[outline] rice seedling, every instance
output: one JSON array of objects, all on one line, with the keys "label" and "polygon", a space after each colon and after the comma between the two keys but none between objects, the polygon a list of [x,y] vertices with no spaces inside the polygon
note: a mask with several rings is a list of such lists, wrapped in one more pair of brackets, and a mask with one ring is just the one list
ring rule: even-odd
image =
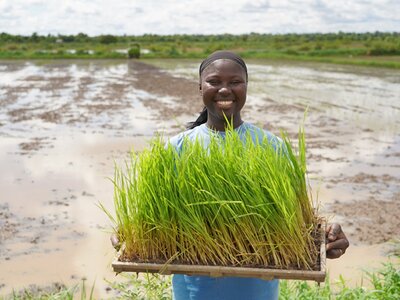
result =
[{"label": "rice seedling", "polygon": [[207,149],[201,140],[185,140],[182,148],[179,152],[171,145],[166,145],[161,137],[155,138],[150,148],[138,154],[132,153],[123,170],[116,165],[114,180],[115,217],[110,212],[106,212],[114,223],[116,233],[125,246],[120,260],[127,261],[229,266],[245,266],[311,270],[316,268],[318,261],[319,220],[307,190],[304,130],[300,129],[298,151],[295,151],[287,135],[282,134],[282,139],[254,139],[249,132],[244,138],[230,127],[224,136],[212,135]]}]

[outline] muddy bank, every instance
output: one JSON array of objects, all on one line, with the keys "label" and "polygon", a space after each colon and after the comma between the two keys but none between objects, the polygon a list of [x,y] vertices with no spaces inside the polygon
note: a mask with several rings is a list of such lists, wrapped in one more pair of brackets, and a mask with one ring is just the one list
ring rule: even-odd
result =
[{"label": "muddy bank", "polygon": [[[107,285],[101,279],[115,279],[108,265],[115,254],[108,240],[109,221],[96,205],[100,201],[111,209],[113,188],[108,178],[113,176],[114,161],[122,162],[132,147],[140,152],[157,130],[169,136],[181,131],[186,123],[195,119],[202,106],[198,89],[196,63],[181,61],[178,68],[173,65],[160,69],[164,62],[151,61],[151,65],[136,61],[97,61],[93,62],[68,61],[64,62],[36,64],[28,62],[3,63],[0,74],[0,163],[2,167],[0,185],[3,192],[0,196],[0,293],[4,294],[16,288],[33,284],[47,285],[57,277],[63,284],[75,283],[85,276],[90,283],[96,277],[97,294],[107,298]],[[255,123],[277,134],[284,129],[294,139],[306,107],[310,108],[305,126],[307,135],[309,175],[314,197],[321,201],[321,213],[342,223],[354,247],[362,248],[384,243],[398,237],[400,208],[398,204],[400,181],[398,157],[400,152],[400,109],[395,99],[400,83],[392,73],[372,74],[356,73],[351,69],[284,65],[278,66],[251,63],[249,67],[250,77],[248,101],[243,112],[245,120]],[[367,105],[362,105],[366,95],[373,95]],[[63,268],[52,268],[60,264]]]}]

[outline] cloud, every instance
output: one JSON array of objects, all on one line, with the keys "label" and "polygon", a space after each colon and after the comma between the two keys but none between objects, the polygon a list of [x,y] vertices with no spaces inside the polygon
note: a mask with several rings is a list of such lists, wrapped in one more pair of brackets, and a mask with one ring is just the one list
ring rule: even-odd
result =
[{"label": "cloud", "polygon": [[357,0],[350,1],[340,0],[335,1],[319,0],[224,0],[217,1],[205,0],[182,1],[176,0],[138,0],[134,1],[112,0],[71,0],[67,1],[51,0],[15,0],[11,1],[0,1],[0,32],[6,32],[16,34],[31,34],[35,32],[42,34],[73,34],[84,32],[90,35],[109,34],[129,34],[138,35],[147,33],[162,34],[209,34],[229,33],[236,34],[254,32],[266,33],[355,31],[359,32],[372,31],[398,31],[400,22],[400,1],[394,0],[377,0],[373,1]]},{"label": "cloud", "polygon": [[244,12],[253,13],[260,13],[260,12],[268,10],[268,9],[270,6],[269,0],[261,0],[257,1],[250,1],[243,4],[240,11]]}]

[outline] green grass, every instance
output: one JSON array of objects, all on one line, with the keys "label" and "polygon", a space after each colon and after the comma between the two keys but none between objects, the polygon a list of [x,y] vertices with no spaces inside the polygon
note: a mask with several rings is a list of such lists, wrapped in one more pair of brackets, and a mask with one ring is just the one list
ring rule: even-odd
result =
[{"label": "green grass", "polygon": [[82,279],[81,283],[71,287],[68,287],[62,284],[57,283],[50,286],[43,287],[37,286],[32,286],[28,288],[23,289],[19,291],[13,291],[13,293],[4,297],[0,296],[0,300],[71,300],[75,299],[86,300],[91,300],[95,298],[93,296],[95,284],[93,284],[88,295],[87,291],[85,279]]},{"label": "green grass", "polygon": [[[337,32],[339,33],[313,34],[259,34],[255,33],[236,35],[227,34],[217,35],[167,35],[169,36],[146,34],[139,36],[114,36],[108,35],[90,37],[84,34],[65,36],[42,36],[35,34],[28,36],[11,35],[6,33],[0,33],[0,59],[123,59],[129,58],[127,54],[116,52],[123,49],[137,48],[141,58],[178,58],[203,59],[213,51],[225,49],[234,51],[246,58],[280,59],[300,61],[311,61],[329,63],[391,68],[400,68],[400,34],[396,32],[351,33]],[[71,53],[72,49],[76,53]]]},{"label": "green grass", "polygon": [[355,56],[350,55],[342,56],[333,54],[331,55],[309,55],[306,53],[293,53],[285,51],[262,51],[258,52],[250,51],[242,51],[244,52],[239,52],[241,56],[245,58],[258,59],[284,60],[291,61],[295,61],[316,62],[336,64],[352,65],[372,67],[378,67],[387,68],[400,69],[400,56],[367,56],[363,55]]},{"label": "green grass", "polygon": [[124,279],[122,282],[109,282],[111,288],[113,292],[116,296],[113,298],[118,299],[142,299],[167,300],[172,298],[172,277],[155,274],[144,274],[143,276],[131,275],[123,275]]},{"label": "green grass", "polygon": [[303,300],[325,299],[334,300],[357,300],[361,299],[366,300],[378,300],[400,299],[400,269],[398,264],[387,263],[379,270],[375,272],[366,272],[365,274],[367,283],[371,286],[368,288],[361,286],[351,288],[347,286],[346,281],[342,276],[336,284],[332,286],[328,280],[321,286],[315,283],[310,283],[302,281],[281,281],[280,286],[280,294],[279,299],[284,300],[298,299]]},{"label": "green grass", "polygon": [[235,266],[263,266],[298,269],[313,269],[317,268],[318,246],[315,241],[320,233],[317,224],[318,220],[308,194],[306,179],[305,140],[303,130],[299,135],[299,153],[295,153],[289,140],[284,134],[283,141],[265,139],[253,143],[250,133],[245,138],[248,142],[243,142],[237,132],[228,127],[225,139],[217,135],[212,136],[208,149],[204,148],[201,141],[193,141],[185,140],[182,150],[178,153],[170,144],[167,148],[161,139],[155,139],[151,148],[138,154],[133,153],[125,171],[116,167],[114,186],[115,216],[108,212],[108,216],[114,222],[116,234],[125,245],[122,260],[159,261],[175,263]]},{"label": "green grass", "polygon": [[[338,282],[331,284],[328,277],[324,283],[320,285],[302,281],[291,281],[281,280],[279,300],[290,300],[294,299],[305,300],[383,300],[400,299],[400,266],[398,262],[387,263],[377,270],[373,272],[364,272],[364,286],[349,287],[345,280],[342,276]],[[171,276],[153,275],[148,274],[144,276],[130,275],[124,275],[123,282],[108,282],[111,288],[108,299],[161,300],[172,298]],[[87,297],[82,291],[85,290],[83,282],[71,288],[63,286],[57,286],[46,292],[37,290],[26,289],[0,298],[4,300],[38,300],[73,299],[97,299],[91,295]]]},{"label": "green grass", "polygon": [[[238,52],[243,58],[258,59],[285,60],[290,61],[304,61],[328,63],[334,64],[355,65],[361,66],[400,69],[400,56],[384,55],[376,56],[356,55],[358,56],[346,55],[335,55],[299,53],[294,53],[286,51],[262,51],[258,52],[250,51],[239,51]],[[53,53],[44,53],[36,51],[22,51],[18,50],[14,51],[0,51],[0,59],[11,59],[16,60],[21,59],[25,60],[30,59],[118,59],[128,59],[127,54],[115,52],[111,49],[102,50],[96,51],[92,54],[84,53],[67,53],[62,48]],[[203,59],[206,55],[202,52],[188,52],[172,55],[163,52],[161,53],[150,53],[141,55],[142,59],[172,58],[178,59]]]}]

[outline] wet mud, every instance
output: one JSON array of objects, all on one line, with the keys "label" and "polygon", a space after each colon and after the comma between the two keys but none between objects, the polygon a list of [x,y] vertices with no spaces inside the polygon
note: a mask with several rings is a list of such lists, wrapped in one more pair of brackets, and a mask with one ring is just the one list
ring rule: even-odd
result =
[{"label": "wet mud", "polygon": [[[194,120],[202,108],[197,79],[197,61],[151,61],[147,63],[136,61],[105,61],[17,62],[0,62],[0,162],[1,166],[0,227],[0,295],[31,284],[48,285],[55,280],[67,285],[85,277],[92,279],[97,278],[96,293],[102,297],[107,297],[109,288],[101,279],[115,279],[109,266],[114,254],[108,239],[110,224],[105,215],[96,205],[99,201],[112,210],[112,182],[114,162],[122,163],[132,148],[138,152],[145,147],[156,132],[171,136],[184,129],[186,123]],[[247,103],[243,112],[243,118],[277,134],[282,130],[295,140],[298,128],[308,107],[307,117],[305,122],[310,183],[314,200],[320,201],[320,213],[342,224],[355,250],[353,255],[399,238],[400,192],[400,106],[398,102],[400,83],[398,71],[357,69],[319,65],[288,65],[249,62],[250,79]],[[383,260],[384,253],[375,251],[377,261]],[[63,266],[55,271],[54,264]]]}]

